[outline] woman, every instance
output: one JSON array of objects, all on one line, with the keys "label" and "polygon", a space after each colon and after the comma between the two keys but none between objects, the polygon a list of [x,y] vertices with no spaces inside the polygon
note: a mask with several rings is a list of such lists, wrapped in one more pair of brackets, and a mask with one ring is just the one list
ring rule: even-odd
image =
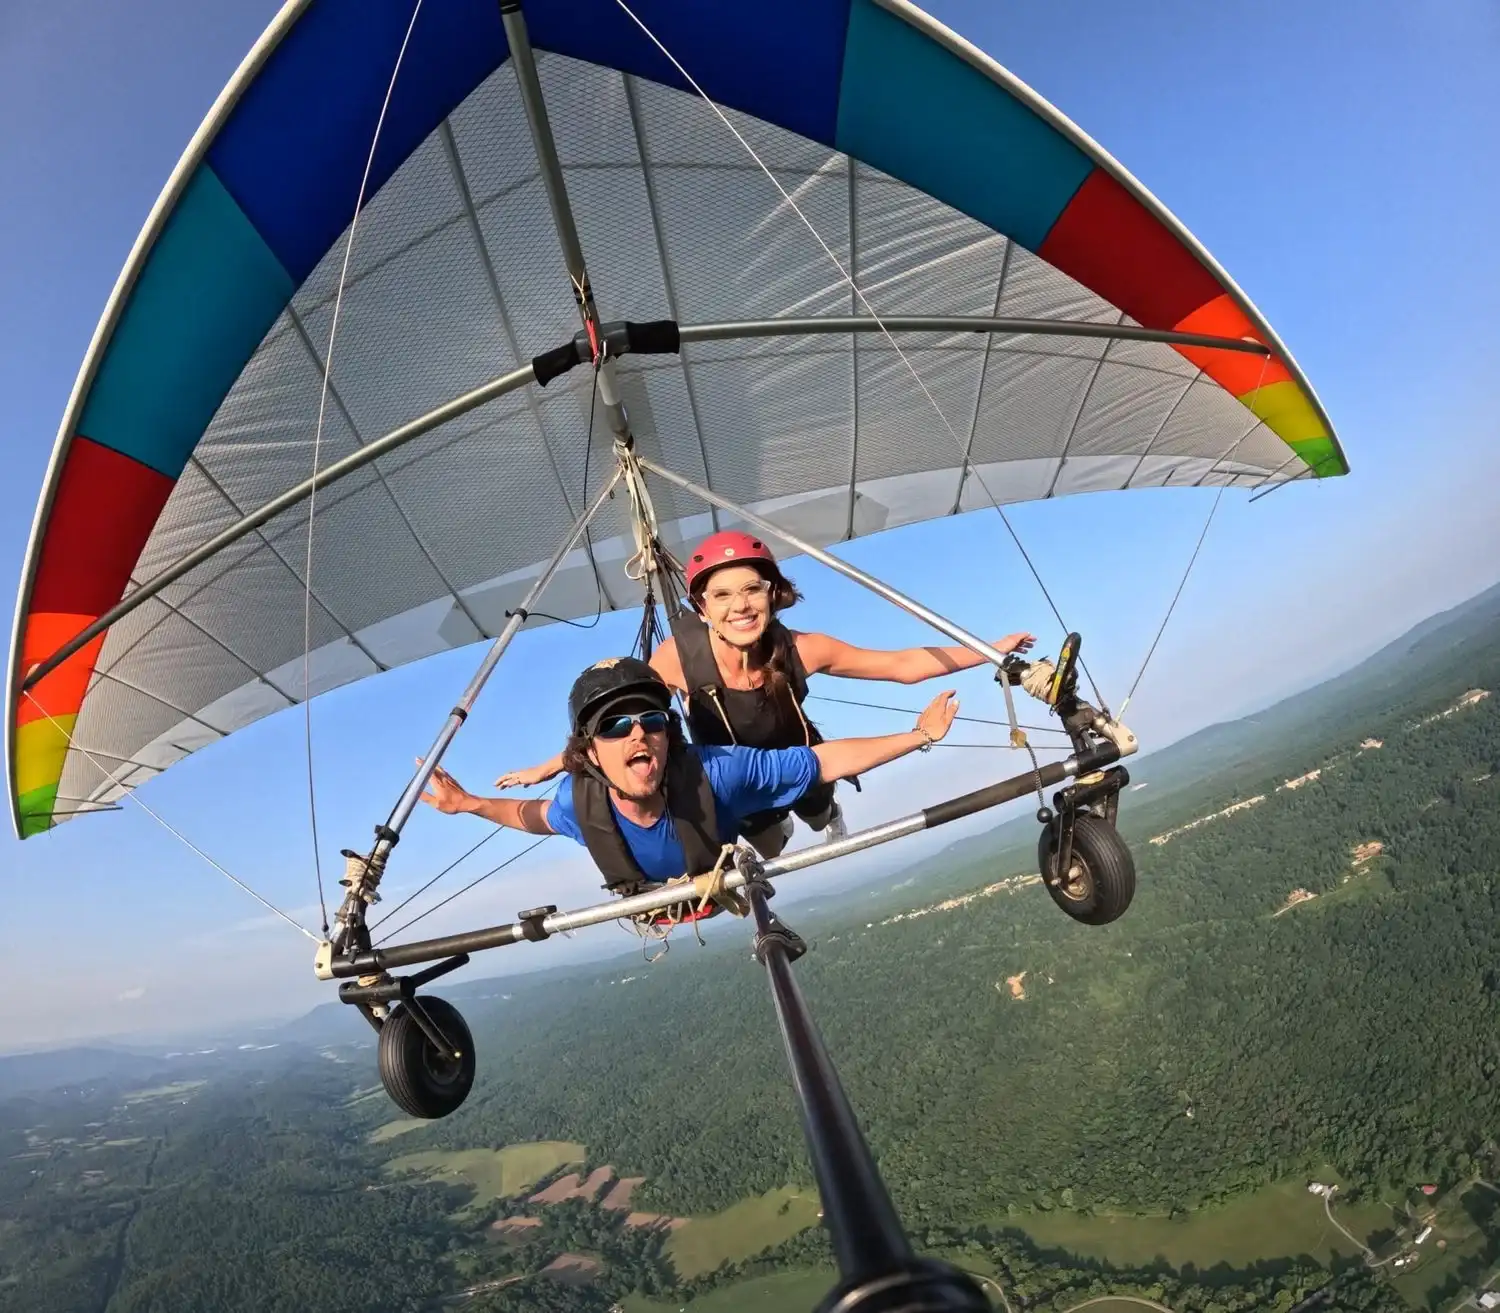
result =
[{"label": "woman", "polygon": [[[763,541],[745,533],[724,530],[704,540],[686,562],[686,578],[692,612],[673,620],[673,636],[658,646],[649,663],[686,701],[688,726],[694,742],[721,745],[736,743],[763,748],[814,746],[824,740],[802,709],[812,673],[911,684],[979,665],[984,659],[963,646],[923,647],[886,651],[858,648],[825,634],[796,632],[782,625],[778,615],[802,599]],[[832,782],[813,786],[791,806],[810,827],[835,837],[843,832]],[[776,856],[790,837],[792,824],[787,810],[762,814],[746,822],[742,832],[763,856]],[[551,779],[564,770],[561,752],[546,763],[501,775],[497,787],[527,786]],[[993,644],[1001,653],[1028,651],[1035,636],[1021,631]]]}]

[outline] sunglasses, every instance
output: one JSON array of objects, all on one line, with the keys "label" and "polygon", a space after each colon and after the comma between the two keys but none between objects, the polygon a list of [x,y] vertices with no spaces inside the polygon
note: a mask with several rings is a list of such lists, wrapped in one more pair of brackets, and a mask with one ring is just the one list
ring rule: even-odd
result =
[{"label": "sunglasses", "polygon": [[623,739],[630,734],[633,726],[638,723],[646,734],[663,732],[667,729],[670,717],[668,713],[654,710],[641,713],[615,715],[604,718],[594,731],[595,737],[610,740]]}]

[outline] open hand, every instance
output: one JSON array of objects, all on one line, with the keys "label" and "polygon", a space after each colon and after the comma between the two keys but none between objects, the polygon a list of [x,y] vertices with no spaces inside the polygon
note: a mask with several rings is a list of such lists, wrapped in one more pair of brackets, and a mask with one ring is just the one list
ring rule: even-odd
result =
[{"label": "open hand", "polygon": [[[421,800],[446,814],[455,814],[468,810],[473,797],[441,766],[435,768],[429,780],[428,789],[421,794]],[[417,765],[422,765],[422,758],[417,758]]]},{"label": "open hand", "polygon": [[1017,653],[1024,654],[1036,643],[1036,637],[1030,633],[1022,631],[1005,636],[991,645],[1002,654]]},{"label": "open hand", "polygon": [[953,689],[942,691],[924,710],[917,721],[917,728],[925,733],[934,742],[941,741],[947,734],[957,714],[959,705]]}]

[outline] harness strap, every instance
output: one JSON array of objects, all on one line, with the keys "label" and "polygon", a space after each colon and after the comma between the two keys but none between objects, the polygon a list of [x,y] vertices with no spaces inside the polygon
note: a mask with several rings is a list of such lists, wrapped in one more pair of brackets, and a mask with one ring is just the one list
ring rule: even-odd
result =
[{"label": "harness strap", "polygon": [[[701,871],[713,868],[723,843],[718,831],[717,805],[708,777],[696,753],[683,747],[669,752],[665,788],[667,810],[683,852],[686,871]],[[605,889],[619,894],[646,882],[647,878],[634,857],[616,821],[605,782],[591,774],[580,773],[573,776],[574,809],[588,851],[605,878]]]},{"label": "harness strap", "polygon": [[722,845],[718,859],[708,875],[708,883],[696,911],[701,916],[710,903],[739,917],[746,917],[750,911],[747,900],[736,891],[729,891],[724,886],[727,868],[732,865],[732,857],[737,847],[734,843]]},{"label": "harness strap", "polygon": [[[722,696],[726,689],[713,652],[710,630],[696,614],[686,611],[672,618],[671,627],[684,677],[689,703],[696,697],[700,707],[707,701],[722,722],[732,744],[744,742],[743,730],[735,726]],[[822,737],[806,718],[802,706],[809,689],[807,672],[797,647],[795,633],[773,618],[765,631],[771,643],[782,647],[786,655],[786,668],[795,722],[790,719],[779,701],[775,709],[778,724],[789,737],[795,725],[800,726],[803,745],[812,746],[822,741]],[[791,746],[790,741],[784,744],[757,746]]]},{"label": "harness strap", "polygon": [[[722,687],[718,669],[711,650],[708,628],[695,613],[685,610],[680,615],[671,619],[671,628],[683,674],[689,700],[699,692],[711,693]],[[720,712],[733,740],[733,729],[721,707]]]},{"label": "harness strap", "polygon": [[637,914],[631,918],[631,928],[645,940],[657,940],[662,946],[660,951],[653,957],[644,943],[643,954],[648,965],[655,963],[670,950],[670,935],[681,924],[691,924],[700,945],[704,943],[697,923],[725,911],[742,918],[750,914],[749,902],[737,891],[726,890],[724,883],[737,844],[723,844],[712,870],[701,876],[684,875],[667,880],[666,885],[681,884],[703,889],[696,907],[689,910],[691,903],[689,897],[658,911]]}]

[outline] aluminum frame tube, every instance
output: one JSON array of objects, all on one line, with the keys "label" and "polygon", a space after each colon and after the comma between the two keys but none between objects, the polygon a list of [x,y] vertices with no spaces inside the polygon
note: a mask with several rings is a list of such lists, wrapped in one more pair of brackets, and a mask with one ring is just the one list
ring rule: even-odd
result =
[{"label": "aluminum frame tube", "polygon": [[801,539],[782,527],[667,469],[643,456],[638,456],[640,465],[681,489],[739,517],[762,532],[775,537],[866,588],[948,636],[983,658],[998,669],[1007,657],[990,644],[870,575]]},{"label": "aluminum frame tube", "polygon": [[1255,340],[1097,322],[974,316],[858,316],[826,316],[816,317],[724,322],[678,327],[681,342],[729,340],[780,336],[896,332],[960,332],[1070,337],[1138,341],[1223,350],[1269,357],[1271,349]]},{"label": "aluminum frame tube", "polygon": [[829,1055],[792,972],[792,941],[768,908],[764,887],[751,887],[749,899],[756,927],[755,954],[766,969],[816,1184],[824,1207],[827,1228],[843,1282],[863,1282],[909,1268],[916,1258]]},{"label": "aluminum frame tube", "polygon": [[533,367],[529,363],[428,412],[322,469],[318,473],[252,511],[144,583],[24,675],[20,687],[26,691],[91,641],[166,587],[278,515],[328,485],[455,418],[534,381]]},{"label": "aluminum frame tube", "polygon": [[[499,0],[500,12],[546,194],[582,321],[596,349],[602,347],[601,323],[551,127],[521,0]],[[611,357],[606,357],[600,365],[599,390],[609,428],[621,440],[629,436],[628,422],[621,399]]]},{"label": "aluminum frame tube", "polygon": [[[21,677],[20,688],[27,691],[99,635],[193,569],[312,494],[446,422],[535,380],[530,363],[431,411],[337,461],[248,514],[147,581]],[[1128,339],[1268,354],[1261,343],[1129,326],[1057,321],[953,316],[891,316],[881,322],[894,331],[968,331]],[[814,334],[881,331],[871,317],[845,316],[715,323],[679,327],[681,342]],[[601,394],[613,432],[628,432],[610,358],[602,365]],[[587,289],[587,277],[565,193],[559,235],[574,275],[573,256]],[[869,587],[849,568],[764,522],[769,531]],[[709,501],[753,520],[744,510],[684,483]],[[596,312],[589,291],[584,323]],[[562,175],[553,149],[551,156],[559,188]],[[677,477],[643,460],[662,477]],[[935,626],[971,646],[950,629]]]},{"label": "aluminum frame tube", "polygon": [[386,823],[386,829],[398,835],[420,798],[421,793],[488,679],[516,634],[529,616],[529,611],[548,586],[566,557],[584,534],[589,524],[622,479],[623,469],[618,463],[601,491],[575,521],[569,532],[492,644],[448,719]]},{"label": "aluminum frame tube", "polygon": [[[523,106],[540,166],[542,179],[569,273],[575,281],[575,293],[584,293],[588,288],[586,264],[567,192],[538,74],[534,54],[520,0],[500,0],[499,7]],[[588,309],[593,312],[592,296],[588,295]]]}]

